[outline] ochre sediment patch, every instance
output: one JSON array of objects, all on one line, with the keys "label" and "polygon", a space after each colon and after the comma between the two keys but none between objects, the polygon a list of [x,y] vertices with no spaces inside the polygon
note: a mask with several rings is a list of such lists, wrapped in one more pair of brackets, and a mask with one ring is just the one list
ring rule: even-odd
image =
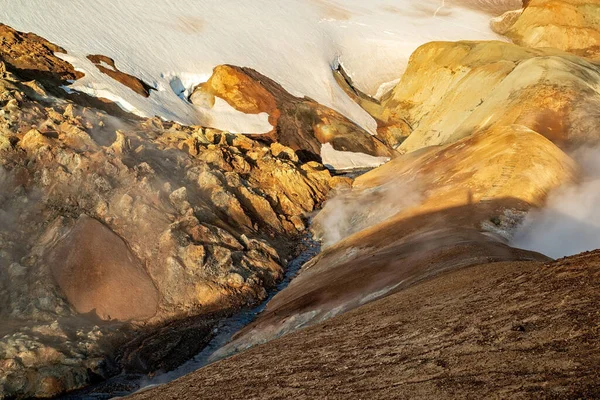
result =
[{"label": "ochre sediment patch", "polygon": [[75,223],[70,232],[58,242],[47,259],[57,283],[77,312],[84,314],[94,313],[103,320],[140,320],[152,318],[157,311],[159,295],[150,278],[143,269],[140,263],[131,252],[124,241],[108,228],[94,219],[82,215]]},{"label": "ochre sediment patch", "polygon": [[524,11],[514,23],[504,34],[520,45],[538,48],[551,47],[570,52],[574,54],[596,60],[600,59],[600,5],[597,1],[579,0],[528,0]]},{"label": "ochre sediment patch", "polygon": [[592,105],[600,101],[600,94],[597,84],[600,80],[600,68],[584,59],[553,49],[531,49],[500,42],[433,42],[422,46],[413,53],[408,67],[399,84],[383,98],[375,116],[383,126],[410,126],[412,130],[407,138],[400,132],[398,137],[388,138],[388,141],[400,141],[399,152],[411,152],[428,146],[452,143],[469,135],[492,128],[519,124],[542,134],[562,147],[598,143],[600,138],[595,130],[580,129],[591,120],[597,121]]}]

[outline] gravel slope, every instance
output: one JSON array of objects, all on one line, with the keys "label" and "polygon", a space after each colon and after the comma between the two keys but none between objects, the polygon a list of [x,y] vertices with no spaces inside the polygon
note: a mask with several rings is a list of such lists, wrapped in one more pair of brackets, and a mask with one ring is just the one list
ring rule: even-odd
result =
[{"label": "gravel slope", "polygon": [[600,301],[600,252],[593,252],[549,263],[525,262],[486,264],[445,274],[306,330],[300,331],[207,367],[162,387],[135,395],[133,399],[258,398],[262,399],[353,398],[596,398],[600,395],[600,313],[597,306]]}]

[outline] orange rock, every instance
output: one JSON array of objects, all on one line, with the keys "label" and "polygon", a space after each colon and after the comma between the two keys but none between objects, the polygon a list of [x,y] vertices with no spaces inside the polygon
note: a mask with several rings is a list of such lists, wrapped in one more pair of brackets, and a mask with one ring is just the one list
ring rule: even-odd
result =
[{"label": "orange rock", "polygon": [[331,143],[335,150],[359,152],[375,156],[390,157],[395,153],[388,146],[337,112],[310,99],[296,97],[287,92],[281,85],[249,68],[243,68],[227,65],[222,65],[215,68],[213,74],[209,80],[195,89],[190,99],[204,102],[207,95],[220,97],[236,109],[245,113],[269,113],[269,122],[275,127],[270,133],[256,137],[256,139],[277,142],[294,150],[302,161],[320,160],[321,144]]},{"label": "orange rock", "polygon": [[32,33],[27,33],[19,32],[3,24],[0,24],[0,40],[3,44],[0,47],[0,58],[11,72],[16,72],[21,76],[30,79],[57,81],[75,80],[84,77],[82,73],[75,70],[72,65],[56,56],[54,52],[66,53],[66,50]]},{"label": "orange rock", "polygon": [[552,47],[571,52],[578,55],[595,59],[600,59],[600,5],[597,1],[583,0],[531,0],[526,2],[524,11],[504,33],[516,43],[524,46],[540,48],[545,47]]}]

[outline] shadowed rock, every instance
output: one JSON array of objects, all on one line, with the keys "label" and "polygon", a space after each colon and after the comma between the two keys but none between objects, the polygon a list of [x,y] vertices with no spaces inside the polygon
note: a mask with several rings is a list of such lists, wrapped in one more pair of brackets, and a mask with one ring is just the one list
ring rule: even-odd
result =
[{"label": "shadowed rock", "polygon": [[154,88],[135,76],[122,72],[117,68],[113,59],[109,57],[101,55],[88,55],[87,57],[97,68],[101,72],[109,76],[113,79],[121,83],[140,95],[144,97],[150,97],[150,90],[154,89]]},{"label": "shadowed rock", "polygon": [[12,72],[18,72],[20,76],[30,79],[50,80],[56,82],[79,79],[84,75],[80,72],[76,71],[72,65],[65,61],[54,55],[55,52],[66,53],[66,50],[32,33],[27,33],[19,32],[3,24],[0,24],[0,39],[2,43],[0,47],[0,58]]}]

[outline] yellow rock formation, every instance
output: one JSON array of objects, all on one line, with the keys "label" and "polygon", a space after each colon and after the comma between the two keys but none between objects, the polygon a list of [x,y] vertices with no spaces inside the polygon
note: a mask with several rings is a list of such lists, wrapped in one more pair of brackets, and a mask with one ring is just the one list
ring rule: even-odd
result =
[{"label": "yellow rock formation", "polygon": [[553,49],[529,49],[501,42],[433,42],[420,47],[412,56],[409,66],[400,83],[383,99],[380,118],[390,123],[397,121],[406,121],[413,129],[412,134],[398,147],[401,153],[411,152],[428,146],[452,143],[470,135],[496,127],[509,126],[515,124],[523,125],[545,136],[560,145],[599,141],[596,131],[589,129],[590,121],[596,121],[594,110],[600,101],[598,85],[600,81],[600,68],[584,59]]},{"label": "yellow rock formation", "polygon": [[521,15],[504,33],[516,43],[524,46],[540,48],[545,47],[552,47],[571,52],[578,55],[595,59],[600,58],[600,5],[599,1],[581,0],[531,0]]}]

